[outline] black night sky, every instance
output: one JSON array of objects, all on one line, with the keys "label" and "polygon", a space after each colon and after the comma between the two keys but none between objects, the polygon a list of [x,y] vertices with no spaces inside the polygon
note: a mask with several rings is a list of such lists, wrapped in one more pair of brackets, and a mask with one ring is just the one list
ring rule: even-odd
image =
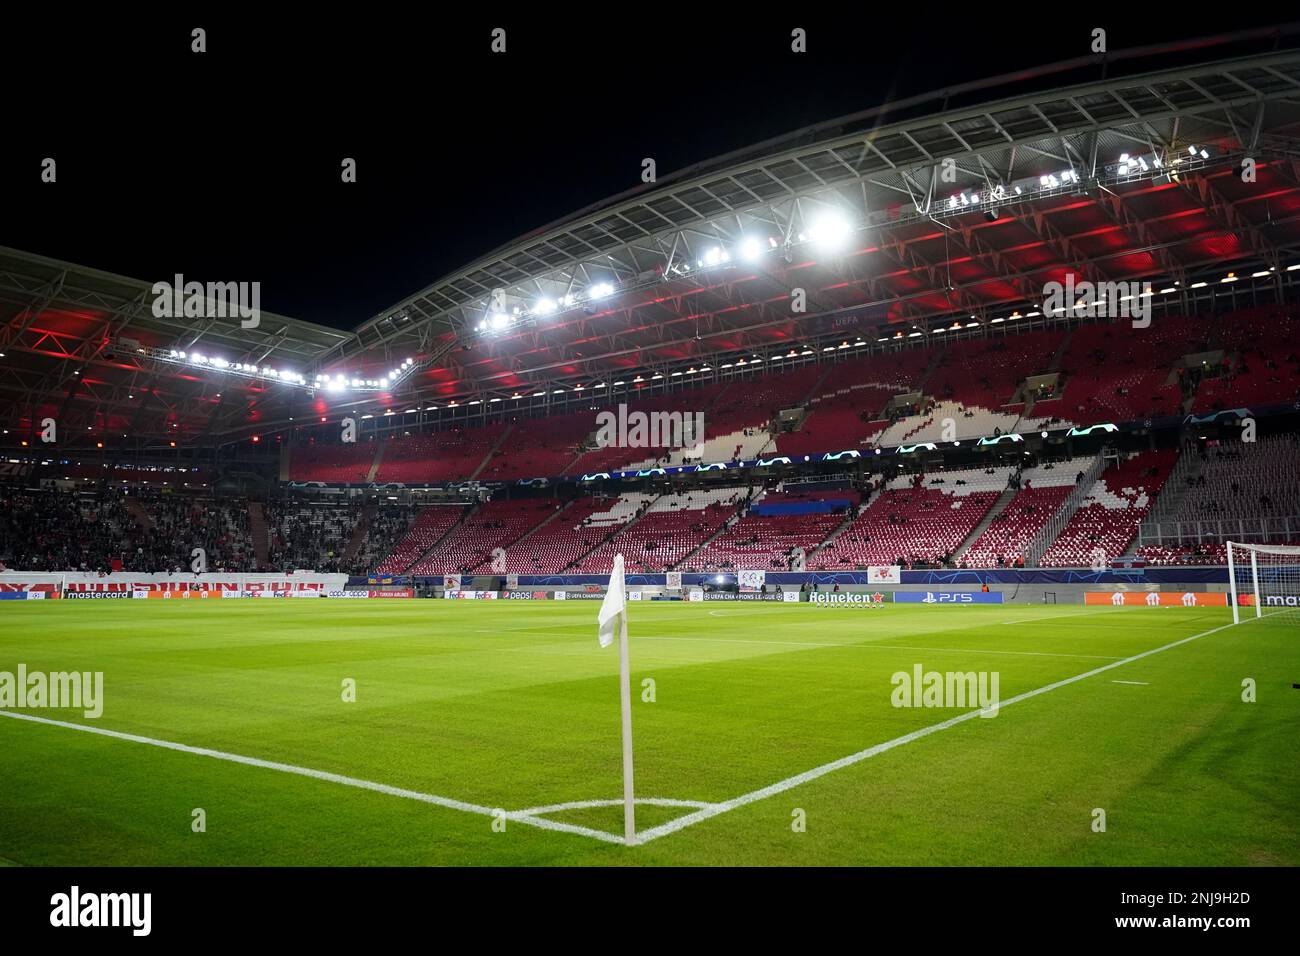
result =
[{"label": "black night sky", "polygon": [[[655,157],[660,175],[806,125],[930,90],[1087,54],[1091,28],[1104,26],[1112,50],[1267,25],[1269,16],[1211,25],[1196,17],[1135,18],[1126,12],[1047,21],[1042,11],[964,7],[952,12],[905,4],[905,16],[866,4],[835,14],[778,16],[762,5],[701,20],[689,6],[609,5],[589,11],[555,5],[547,17],[496,11],[479,19],[341,14],[322,4],[288,22],[226,14],[174,13],[133,22],[119,15],[6,23],[4,148],[0,152],[0,244],[153,282],[178,272],[204,280],[259,280],[265,309],[341,328],[351,327],[492,248],[638,183],[642,157]],[[58,184],[39,183],[40,161],[47,155],[58,160]],[[338,181],[343,156],[358,160],[358,184]],[[208,53],[191,54],[189,30],[207,28]],[[790,53],[790,30],[808,30],[809,53]],[[490,30],[507,29],[507,54],[490,53]]]}]

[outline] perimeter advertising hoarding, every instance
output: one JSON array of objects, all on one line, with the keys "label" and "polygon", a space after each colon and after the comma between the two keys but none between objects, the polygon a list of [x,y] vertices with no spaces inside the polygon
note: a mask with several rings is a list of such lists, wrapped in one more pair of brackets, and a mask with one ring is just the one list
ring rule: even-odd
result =
[{"label": "perimeter advertising hoarding", "polygon": [[0,576],[0,590],[54,593],[131,593],[137,591],[183,592],[202,591],[225,592],[325,592],[346,587],[348,575],[343,574],[299,573],[291,574],[210,572],[205,574],[118,572],[106,574],[80,572],[46,573],[2,572]]},{"label": "perimeter advertising hoarding", "polygon": [[823,606],[848,606],[852,607],[871,606],[882,606],[893,601],[893,592],[814,592],[809,595],[809,605],[814,607]]},{"label": "perimeter advertising hoarding", "polygon": [[1220,592],[1193,592],[1117,591],[1115,592],[1086,592],[1085,597],[1085,605],[1168,607],[1180,606],[1185,607],[1228,607],[1228,594]]},{"label": "perimeter advertising hoarding", "polygon": [[873,585],[896,584],[901,584],[901,566],[869,566],[868,571],[868,583]]},{"label": "perimeter advertising hoarding", "polygon": [[958,592],[936,591],[895,591],[894,596],[895,603],[919,603],[933,605],[953,605],[998,604],[1004,603],[1004,595],[1000,592]]}]

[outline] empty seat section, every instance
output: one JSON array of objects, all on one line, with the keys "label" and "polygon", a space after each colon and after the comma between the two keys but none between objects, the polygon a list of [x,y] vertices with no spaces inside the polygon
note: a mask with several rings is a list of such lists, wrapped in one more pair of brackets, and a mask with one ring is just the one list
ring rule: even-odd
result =
[{"label": "empty seat section", "polygon": [[1087,497],[1060,534],[1043,556],[1040,563],[1044,567],[1088,567],[1100,560],[1108,561],[1125,553],[1177,459],[1177,452],[1162,450],[1136,454],[1123,461],[1120,467],[1106,470],[1093,484]]}]

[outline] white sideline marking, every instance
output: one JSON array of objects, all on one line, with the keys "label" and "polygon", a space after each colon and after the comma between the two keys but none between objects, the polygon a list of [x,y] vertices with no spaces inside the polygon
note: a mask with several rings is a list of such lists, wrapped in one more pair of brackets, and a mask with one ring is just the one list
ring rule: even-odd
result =
[{"label": "white sideline marking", "polygon": [[1149,686],[1149,682],[1128,681],[1120,680],[1113,680],[1112,683],[1130,685]]},{"label": "white sideline marking", "polygon": [[[768,786],[713,805],[637,834],[637,844],[642,844],[735,809],[781,793],[828,774],[929,735],[979,717],[981,710],[971,710],[950,719],[928,726],[777,782]],[[1015,696],[1000,702],[999,709],[1032,698],[1130,663],[1236,626],[1229,623],[1129,657]]]},{"label": "white sideline marking", "polygon": [[[329,772],[157,739],[0,709],[0,716],[74,730],[255,767],[283,772],[431,804],[450,809],[492,817],[498,809]],[[525,811],[506,811],[505,819],[544,829],[572,833],[622,845],[624,837],[595,829],[538,818]]]}]

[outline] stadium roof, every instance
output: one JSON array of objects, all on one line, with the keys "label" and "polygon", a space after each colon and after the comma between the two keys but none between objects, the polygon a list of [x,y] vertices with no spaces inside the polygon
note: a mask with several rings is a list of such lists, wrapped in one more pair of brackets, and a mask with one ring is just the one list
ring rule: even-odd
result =
[{"label": "stadium roof", "polygon": [[[660,179],[535,231],[438,281],[348,333],[265,313],[255,330],[228,319],[159,319],[150,312],[150,284],[0,249],[0,424],[26,430],[47,414],[66,428],[155,437],[232,436],[336,411],[495,398],[596,386],[614,378],[857,336],[871,343],[904,330],[930,331],[954,321],[984,324],[1042,300],[1043,285],[1069,275],[1097,281],[1150,280],[1185,295],[1196,280],[1236,267],[1275,281],[1300,255],[1300,51],[1284,50],[1118,77],[1119,68],[1188,55],[1186,44],[1110,57],[1108,79],[977,102],[1006,89],[1069,74],[1098,60],[1066,63],[915,98],[826,123]],[[170,357],[198,348],[262,372],[237,376]],[[1224,42],[1295,42],[1296,34],[1270,31],[1200,43],[1222,51]],[[304,386],[266,377],[266,364],[306,378]],[[341,377],[333,390],[312,387],[321,374]],[[1253,183],[1240,176],[1245,157],[1258,163]],[[806,291],[806,312],[791,309],[795,289]],[[382,388],[385,373],[401,381]]]},{"label": "stadium roof", "polygon": [[269,359],[284,367],[310,368],[324,351],[346,338],[346,333],[263,311],[257,330],[245,330],[238,321],[220,318],[157,317],[154,313],[153,284],[6,248],[0,247],[0,422],[13,430],[38,429],[41,418],[54,418],[65,437],[82,432],[194,439],[204,434],[215,435],[257,413],[269,393],[286,387],[253,377],[240,382],[153,357],[158,351],[199,348],[222,352],[231,361],[264,364]]},{"label": "stadium roof", "polygon": [[[1029,78],[1029,71],[856,114],[696,167],[581,212],[492,252],[364,324],[342,355],[377,341],[425,344],[429,335],[456,336],[473,349],[447,355],[442,379],[425,383],[445,396],[512,392],[541,384],[577,385],[628,371],[770,348],[814,337],[829,326],[809,320],[834,314],[841,336],[903,322],[920,326],[968,312],[976,321],[1040,297],[1043,284],[1073,271],[1080,278],[1186,281],[1201,268],[1292,261],[1300,238],[1296,126],[1300,119],[1300,54],[1286,51],[1116,78],[952,109],[944,104]],[[832,211],[848,220],[849,244],[831,254],[814,242],[818,218]],[[1133,61],[1148,64],[1163,54],[1186,54],[1186,45],[1131,52]],[[1256,183],[1243,183],[1236,168],[1247,154],[1261,164]],[[789,298],[794,287],[806,288],[810,300],[806,314],[792,316]],[[1039,71],[1049,75],[1082,67],[1082,60]],[[743,257],[747,242],[764,250],[753,262]],[[952,182],[943,179],[944,161],[951,160]],[[614,291],[603,296],[590,295],[602,283]]]}]

